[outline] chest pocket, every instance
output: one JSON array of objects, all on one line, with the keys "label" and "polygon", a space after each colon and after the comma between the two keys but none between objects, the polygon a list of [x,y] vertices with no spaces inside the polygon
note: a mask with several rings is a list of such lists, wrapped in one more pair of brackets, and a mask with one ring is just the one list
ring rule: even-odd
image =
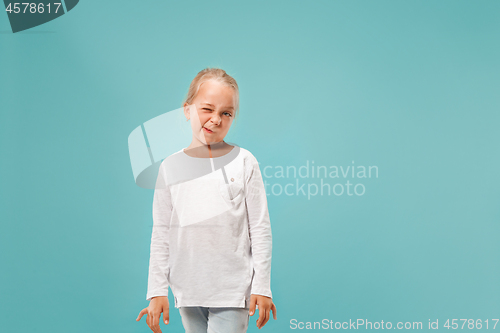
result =
[{"label": "chest pocket", "polygon": [[243,201],[244,197],[244,184],[241,179],[227,175],[228,183],[227,185],[224,180],[221,180],[219,186],[220,194],[229,205],[234,205],[239,204]]},{"label": "chest pocket", "polygon": [[216,179],[202,177],[172,186],[171,185],[172,200],[173,206],[178,217],[180,226],[183,227],[193,224],[205,221],[223,213],[231,207],[222,196],[220,192],[220,180]]}]

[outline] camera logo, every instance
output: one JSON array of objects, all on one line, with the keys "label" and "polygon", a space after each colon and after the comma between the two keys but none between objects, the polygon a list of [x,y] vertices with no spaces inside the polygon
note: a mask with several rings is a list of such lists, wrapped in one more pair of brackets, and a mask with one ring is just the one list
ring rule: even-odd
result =
[{"label": "camera logo", "polygon": [[12,31],[14,33],[35,27],[55,19],[63,15],[71,10],[78,4],[79,0],[54,0],[50,1],[44,0],[37,0],[37,2],[17,2],[8,0],[4,0],[5,10],[9,19]]}]

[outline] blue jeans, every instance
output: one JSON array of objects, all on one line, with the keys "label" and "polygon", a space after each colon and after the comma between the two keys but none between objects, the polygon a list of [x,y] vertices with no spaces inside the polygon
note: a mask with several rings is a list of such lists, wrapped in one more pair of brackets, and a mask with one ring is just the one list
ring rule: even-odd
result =
[{"label": "blue jeans", "polygon": [[249,308],[207,307],[180,307],[179,310],[184,328],[186,333],[243,333],[247,332],[249,320]]}]

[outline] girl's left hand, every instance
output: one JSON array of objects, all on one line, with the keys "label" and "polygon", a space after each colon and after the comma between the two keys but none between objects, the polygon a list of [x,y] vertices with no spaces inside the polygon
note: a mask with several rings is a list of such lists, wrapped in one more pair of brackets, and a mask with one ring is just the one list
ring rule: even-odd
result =
[{"label": "girl's left hand", "polygon": [[277,320],[276,307],[272,300],[272,298],[265,296],[260,295],[252,294],[250,300],[250,305],[249,316],[253,316],[255,312],[256,305],[258,305],[259,317],[256,323],[257,327],[260,329],[265,325],[270,318],[270,311],[272,311],[274,320]]}]

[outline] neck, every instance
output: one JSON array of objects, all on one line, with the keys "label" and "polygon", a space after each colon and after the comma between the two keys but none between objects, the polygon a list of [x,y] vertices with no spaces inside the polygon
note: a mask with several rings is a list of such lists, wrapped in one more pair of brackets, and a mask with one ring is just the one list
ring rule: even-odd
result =
[{"label": "neck", "polygon": [[190,155],[196,157],[207,157],[211,158],[226,154],[229,148],[233,148],[224,141],[207,144],[201,142],[193,137],[193,140],[189,146],[185,150]]},{"label": "neck", "polygon": [[209,143],[203,143],[198,140],[194,138],[193,139],[191,143],[186,149],[199,148],[203,149],[203,147],[209,150],[211,149],[216,150],[225,148],[229,145],[227,143],[223,141],[219,142]]}]

